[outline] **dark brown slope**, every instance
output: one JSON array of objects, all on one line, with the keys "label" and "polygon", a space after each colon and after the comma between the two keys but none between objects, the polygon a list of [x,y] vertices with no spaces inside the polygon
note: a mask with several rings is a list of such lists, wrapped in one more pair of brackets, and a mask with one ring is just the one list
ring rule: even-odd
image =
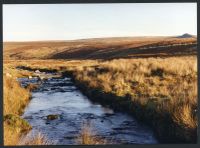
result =
[{"label": "dark brown slope", "polygon": [[143,57],[166,56],[171,56],[194,55],[197,53],[196,42],[196,38],[182,38],[150,37],[130,38],[113,38],[91,39],[80,40],[68,41],[61,41],[57,42],[53,41],[43,42],[8,42],[4,43],[4,59],[27,59],[25,60],[32,59],[103,59],[124,58]]}]

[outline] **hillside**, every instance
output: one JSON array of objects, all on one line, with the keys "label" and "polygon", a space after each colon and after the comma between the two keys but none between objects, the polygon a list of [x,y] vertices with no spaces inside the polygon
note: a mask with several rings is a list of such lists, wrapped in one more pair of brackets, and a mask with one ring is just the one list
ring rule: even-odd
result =
[{"label": "hillside", "polygon": [[103,38],[87,39],[67,41],[61,41],[27,42],[3,42],[3,51],[4,49],[3,55],[4,59],[64,59],[103,59],[124,58],[143,57],[166,56],[170,56],[177,55],[175,56],[188,55],[193,55],[197,53],[196,44],[196,38],[176,38],[170,37],[172,38],[166,37],[128,37],[124,38]]},{"label": "hillside", "polygon": [[194,38],[196,37],[190,34],[186,33],[180,36],[177,36],[177,38]]}]

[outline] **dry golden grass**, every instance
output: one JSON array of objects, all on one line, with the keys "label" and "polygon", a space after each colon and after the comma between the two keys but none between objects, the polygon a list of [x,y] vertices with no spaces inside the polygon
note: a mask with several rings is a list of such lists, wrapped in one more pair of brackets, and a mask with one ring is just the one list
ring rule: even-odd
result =
[{"label": "dry golden grass", "polygon": [[3,93],[4,97],[4,115],[9,114],[14,114],[19,115],[23,113],[23,109],[24,109],[29,100],[30,94],[27,90],[21,87],[20,86],[18,82],[13,78],[12,78],[5,76],[4,75],[3,81],[4,79],[4,84],[3,88],[4,94]]},{"label": "dry golden grass", "polygon": [[178,106],[174,113],[173,112],[173,117],[174,121],[178,123],[179,124],[183,125],[185,128],[189,128],[194,129],[197,127],[197,116],[194,116],[193,114],[193,110],[191,106],[192,105],[186,104],[182,105],[184,106]]},{"label": "dry golden grass", "polygon": [[80,135],[77,139],[78,144],[83,145],[104,145],[109,143],[105,140],[101,138],[95,136],[97,135],[92,129],[90,124],[83,124]]},{"label": "dry golden grass", "polygon": [[[182,58],[168,58],[164,59],[158,58],[141,59],[115,60],[101,63],[97,66],[92,66],[77,68],[76,71],[76,75],[78,80],[86,82],[93,87],[100,87],[103,91],[108,92],[113,91],[119,96],[123,96],[128,93],[137,95],[148,96],[163,96],[177,98],[180,94],[191,101],[196,105],[197,89],[197,61],[195,57],[186,57]],[[176,98],[171,100],[177,100]]]},{"label": "dry golden grass", "polygon": [[28,146],[27,145],[29,146],[34,145],[32,146],[37,145],[52,145],[53,143],[53,142],[48,140],[44,135],[39,132],[37,134],[31,137],[24,136],[24,137],[22,136],[19,141],[18,144],[19,145],[24,145]]},{"label": "dry golden grass", "polygon": [[[3,105],[4,123],[4,145],[20,145],[23,143],[18,143],[22,140],[21,136],[25,134],[31,129],[31,127],[28,122],[27,122],[23,119],[21,119],[19,115],[23,113],[24,109],[29,102],[30,98],[30,90],[35,88],[31,87],[26,89],[21,87],[19,83],[16,79],[18,78],[16,77],[22,77],[31,75],[31,73],[26,71],[20,71],[15,69],[12,65],[4,63],[3,87],[3,99],[4,107]],[[23,144],[28,145],[44,145],[48,144],[46,139],[45,138],[45,137],[40,134],[37,135],[31,139],[27,139],[25,143]]]},{"label": "dry golden grass", "polygon": [[[130,59],[124,59],[108,61],[100,63],[96,66],[92,66],[84,67],[77,69],[74,73],[75,79],[83,84],[88,87],[100,90],[106,93],[111,93],[117,96],[124,97],[131,96],[132,102],[136,102],[145,108],[150,108],[157,114],[168,114],[172,118],[172,122],[177,126],[181,127],[183,136],[187,137],[191,136],[189,139],[196,136],[189,134],[194,134],[197,129],[197,61],[197,57],[191,56],[193,57],[182,57],[164,58]],[[193,132],[188,134],[188,130]]]},{"label": "dry golden grass", "polygon": [[[11,77],[8,75],[4,74],[3,81],[3,92],[4,90],[3,97],[4,97],[3,104],[4,102],[3,110],[4,116],[5,116],[9,114],[17,115],[21,115],[26,105],[29,101],[30,93],[26,89],[22,88],[16,80],[15,78]],[[4,145],[16,145],[22,132],[22,129],[25,127],[23,126],[12,125],[8,122],[9,123],[4,122]],[[18,122],[17,120],[16,122]]]},{"label": "dry golden grass", "polygon": [[17,144],[19,140],[20,135],[21,135],[20,131],[16,130],[15,131],[12,129],[11,128],[9,125],[4,124],[4,145],[17,145]]},{"label": "dry golden grass", "polygon": [[30,126],[28,122],[23,119],[22,119],[17,115],[12,114],[8,114],[4,116],[4,145],[17,145],[20,137],[21,135],[28,132],[32,127]]}]

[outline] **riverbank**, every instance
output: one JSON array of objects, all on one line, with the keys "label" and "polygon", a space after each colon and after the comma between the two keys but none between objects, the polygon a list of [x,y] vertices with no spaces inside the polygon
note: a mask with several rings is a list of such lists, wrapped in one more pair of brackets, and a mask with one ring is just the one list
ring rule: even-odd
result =
[{"label": "riverbank", "polygon": [[[128,113],[132,115],[142,122],[143,122],[150,125],[154,129],[156,136],[162,144],[163,143],[196,143],[196,137],[197,135],[196,130],[196,126],[191,127],[185,127],[184,123],[177,123],[173,121],[173,117],[171,115],[166,112],[159,112],[155,108],[159,105],[163,103],[164,104],[168,104],[163,102],[159,104],[156,103],[158,102],[157,98],[153,98],[148,100],[148,103],[144,104],[142,104],[132,96],[127,94],[126,96],[122,97],[117,95],[113,93],[107,93],[103,92],[100,88],[94,88],[90,87],[84,82],[77,81],[77,80],[74,76],[74,83],[75,81],[77,87],[89,98],[93,101],[101,103],[103,105],[108,106],[112,108],[117,111],[123,111]],[[187,111],[191,112],[191,108],[185,105],[186,109],[180,108],[183,109],[179,112],[183,112],[186,113]],[[197,122],[192,119],[192,121],[187,121],[189,120],[185,119],[185,122]],[[177,114],[177,118],[181,118],[182,114]],[[196,123],[191,123],[194,124]]]},{"label": "riverbank", "polygon": [[13,78],[6,76],[4,76],[4,90],[3,88],[4,92],[4,144],[7,145],[15,145],[17,144],[19,140],[21,135],[26,132],[28,132],[31,128],[30,124],[25,120],[20,117],[21,113],[22,114],[25,107],[29,102],[30,98],[30,93],[29,91],[25,89],[20,87],[19,83]]},{"label": "riverbank", "polygon": [[[72,69],[63,74],[66,75],[70,75],[74,80],[76,84],[82,91],[86,95],[92,100],[95,101],[100,102],[105,105],[108,105],[117,110],[122,110],[136,117],[140,120],[152,126],[159,140],[163,143],[196,143],[197,137],[197,75],[196,58],[181,58],[159,59],[150,59],[147,61],[139,59],[140,60],[115,60],[108,62],[104,62],[96,66],[83,67],[75,70]],[[171,63],[176,63],[172,67]]]},{"label": "riverbank", "polygon": [[[25,144],[20,142],[25,135],[32,129],[32,127],[27,121],[22,118],[21,117],[24,111],[25,107],[29,104],[31,97],[31,89],[29,88],[26,89],[21,87],[18,81],[17,80],[18,77],[28,77],[26,76],[33,74],[30,72],[26,71],[19,71],[15,69],[16,68],[9,64],[4,64],[3,85],[3,102],[4,106],[3,110],[4,120],[3,124],[4,126],[4,145],[21,145]],[[38,137],[37,135],[31,139],[27,139],[28,144],[31,145],[35,144],[39,145],[44,143],[45,141],[45,137],[38,134]]]}]

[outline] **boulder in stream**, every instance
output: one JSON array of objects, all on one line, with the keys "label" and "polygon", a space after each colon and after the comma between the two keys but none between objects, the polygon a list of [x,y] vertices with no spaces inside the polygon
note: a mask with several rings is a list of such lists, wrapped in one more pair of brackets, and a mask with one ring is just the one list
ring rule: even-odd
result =
[{"label": "boulder in stream", "polygon": [[47,119],[49,120],[53,120],[58,119],[59,115],[55,114],[49,114],[51,115],[47,115]]}]

